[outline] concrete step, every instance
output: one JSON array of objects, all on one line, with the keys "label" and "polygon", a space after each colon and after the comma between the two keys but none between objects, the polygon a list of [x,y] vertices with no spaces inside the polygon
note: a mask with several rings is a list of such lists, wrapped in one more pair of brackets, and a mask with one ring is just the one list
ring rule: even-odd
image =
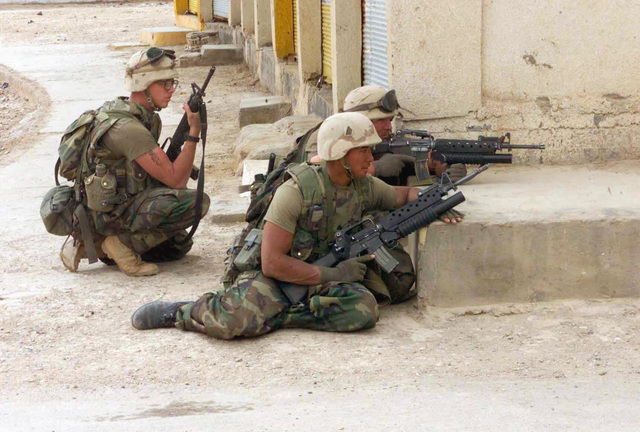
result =
[{"label": "concrete step", "polygon": [[186,34],[193,32],[193,29],[183,27],[173,26],[171,27],[166,27],[144,28],[140,30],[140,42],[152,46],[169,46],[186,44]]},{"label": "concrete step", "polygon": [[422,238],[415,251],[419,276],[419,301],[422,306],[452,307],[473,306],[507,302],[534,302],[564,299],[597,299],[640,295],[640,161],[627,161],[593,167],[575,166],[520,167],[516,166],[494,167],[460,188],[467,200],[456,208],[467,214],[460,226],[449,226],[437,221],[414,239]]},{"label": "concrete step", "polygon": [[223,44],[208,44],[202,46],[199,52],[191,52],[185,53],[179,56],[179,63],[181,67],[206,66],[214,66],[234,64],[239,64],[243,62],[243,51],[241,45]]},{"label": "concrete step", "polygon": [[292,108],[291,100],[283,96],[265,96],[263,97],[255,97],[243,99],[240,104],[239,121],[240,128],[250,124],[256,124],[273,123],[291,114]]}]

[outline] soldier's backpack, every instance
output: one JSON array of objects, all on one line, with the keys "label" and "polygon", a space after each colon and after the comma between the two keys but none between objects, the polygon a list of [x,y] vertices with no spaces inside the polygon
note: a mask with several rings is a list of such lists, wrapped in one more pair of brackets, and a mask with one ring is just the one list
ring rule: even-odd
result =
[{"label": "soldier's backpack", "polygon": [[[245,218],[247,225],[239,235],[235,238],[233,243],[227,251],[225,272],[221,280],[225,287],[230,286],[239,274],[250,266],[259,267],[259,250],[261,238],[257,231],[262,228],[267,211],[277,189],[292,176],[289,170],[303,163],[305,158],[306,142],[313,133],[317,131],[321,124],[318,125],[297,139],[296,145],[293,149],[276,168],[268,171],[266,176],[262,174],[257,174],[250,188],[251,192],[251,199]],[[241,257],[242,261],[246,263],[246,267],[238,268],[237,259],[243,248],[248,252],[246,257]],[[246,245],[253,246],[254,242],[257,247],[251,248]]]},{"label": "soldier's backpack", "polygon": [[[118,120],[122,118],[136,118],[131,114],[123,111],[111,112],[107,113],[99,109],[86,111],[75,120],[63,133],[58,150],[59,157],[55,165],[54,177],[56,186],[46,193],[41,204],[40,214],[46,229],[51,234],[63,236],[71,236],[80,239],[84,242],[87,255],[90,263],[96,262],[97,258],[92,233],[92,224],[83,205],[83,197],[81,189],[83,184],[83,178],[87,173],[86,153],[90,145],[96,143],[109,129]],[[74,182],[73,186],[61,185],[58,178],[58,173],[66,179]]]}]

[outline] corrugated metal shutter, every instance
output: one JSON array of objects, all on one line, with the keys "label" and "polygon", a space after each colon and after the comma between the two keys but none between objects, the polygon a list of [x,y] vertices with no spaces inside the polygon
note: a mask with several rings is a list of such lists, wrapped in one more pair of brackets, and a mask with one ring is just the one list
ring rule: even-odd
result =
[{"label": "corrugated metal shutter", "polygon": [[293,12],[293,35],[294,53],[297,53],[297,24],[298,18],[297,20],[298,15],[297,10],[297,0],[292,0]]},{"label": "corrugated metal shutter", "polygon": [[229,0],[214,0],[213,3],[213,15],[220,18],[229,18]]},{"label": "corrugated metal shutter", "polygon": [[199,0],[188,0],[188,11],[186,12],[196,15],[198,14]]},{"label": "corrugated metal shutter", "polygon": [[322,0],[321,5],[322,33],[322,53],[323,75],[327,83],[332,83],[332,72],[331,27],[331,0]]},{"label": "corrugated metal shutter", "polygon": [[386,0],[363,0],[363,85],[376,84],[388,88],[389,84],[388,72],[387,39]]}]

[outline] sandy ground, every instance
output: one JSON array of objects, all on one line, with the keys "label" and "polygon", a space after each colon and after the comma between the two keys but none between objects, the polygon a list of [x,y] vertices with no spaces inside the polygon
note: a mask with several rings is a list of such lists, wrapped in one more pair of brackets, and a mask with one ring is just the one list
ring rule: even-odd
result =
[{"label": "sandy ground", "polygon": [[[371,331],[341,334],[294,330],[281,331],[256,339],[225,342],[178,330],[136,331],[130,326],[130,314],[140,305],[155,299],[173,300],[194,299],[207,290],[217,289],[225,251],[242,224],[201,223],[193,252],[180,262],[161,265],[161,275],[136,280],[102,264],[83,264],[76,275],[65,271],[56,255],[62,239],[46,235],[36,214],[4,215],[1,224],[16,226],[3,232],[0,259],[0,430],[198,430],[383,430],[637,430],[640,374],[640,301],[635,299],[496,305],[466,310],[418,309],[413,302],[381,310],[380,323]],[[0,43],[5,46],[59,45],[92,42],[137,42],[136,31],[140,27],[172,25],[172,3],[0,7]],[[210,136],[207,152],[207,191],[211,196],[232,195],[240,180],[233,176],[231,144],[237,135],[237,106],[243,97],[265,93],[243,65],[219,67],[208,93]],[[11,85],[0,92],[0,136],[6,136],[7,126],[38,110]],[[30,146],[38,147],[45,141],[55,148],[58,137],[44,134],[25,139],[24,149],[14,152],[10,142],[1,141],[0,153],[15,153],[17,162],[5,158],[0,165],[0,174],[29,169]],[[206,68],[189,68],[181,78],[182,82],[200,81]],[[175,100],[167,114],[179,116],[181,104]],[[39,196],[26,187],[24,196]],[[185,86],[177,99],[186,98]]]}]

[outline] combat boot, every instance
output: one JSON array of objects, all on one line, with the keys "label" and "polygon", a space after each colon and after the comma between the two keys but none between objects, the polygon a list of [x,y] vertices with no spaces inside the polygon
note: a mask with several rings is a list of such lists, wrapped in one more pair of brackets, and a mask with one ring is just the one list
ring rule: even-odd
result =
[{"label": "combat boot", "polygon": [[155,301],[144,305],[137,309],[133,314],[131,319],[133,327],[139,330],[143,330],[161,328],[169,328],[174,327],[178,310],[183,305],[191,303],[186,301],[178,302],[171,302]]},{"label": "combat boot", "polygon": [[159,270],[157,265],[152,263],[148,263],[141,260],[140,256],[130,249],[119,240],[117,236],[107,236],[103,242],[101,247],[107,256],[115,261],[120,270],[129,276],[149,276],[157,274]]}]

